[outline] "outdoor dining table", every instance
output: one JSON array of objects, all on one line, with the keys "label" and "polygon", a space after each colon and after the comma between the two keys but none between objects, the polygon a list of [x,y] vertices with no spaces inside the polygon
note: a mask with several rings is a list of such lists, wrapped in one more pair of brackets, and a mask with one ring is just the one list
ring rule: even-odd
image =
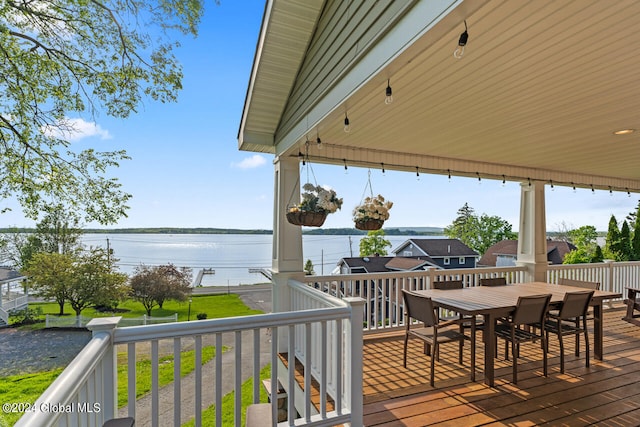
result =
[{"label": "outdoor dining table", "polygon": [[[552,294],[550,306],[562,304],[565,293],[585,289],[576,287],[559,285],[542,282],[530,282],[503,286],[487,287],[469,287],[461,289],[445,290],[431,289],[414,291],[431,298],[435,306],[457,312],[464,316],[483,316],[484,320],[483,332],[484,350],[484,383],[490,386],[494,387],[494,360],[496,344],[495,326],[497,318],[509,315],[514,311],[519,297],[543,294]],[[620,293],[596,290],[590,304],[593,308],[594,328],[593,341],[594,357],[599,360],[603,360],[603,301],[621,297]],[[475,337],[472,337],[472,379],[475,379]]]}]

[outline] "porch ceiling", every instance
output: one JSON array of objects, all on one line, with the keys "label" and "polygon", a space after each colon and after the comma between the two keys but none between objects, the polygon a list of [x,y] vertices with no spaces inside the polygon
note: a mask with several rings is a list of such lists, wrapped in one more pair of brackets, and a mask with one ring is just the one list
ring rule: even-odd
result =
[{"label": "porch ceiling", "polygon": [[[522,2],[468,0],[457,3],[411,45],[377,69],[353,91],[345,94],[327,108],[316,102],[306,117],[321,117],[305,125],[304,132],[292,130],[286,135],[273,134],[275,142],[291,141],[260,150],[283,156],[296,156],[303,150],[305,138],[320,136],[323,148],[319,150],[313,141],[308,154],[316,162],[382,167],[393,169],[457,175],[492,177],[513,180],[542,180],[559,184],[640,192],[640,52],[637,48],[640,43],[640,2],[629,0],[610,2],[577,0],[564,2],[550,1]],[[458,61],[452,56],[466,19],[470,38],[463,58]],[[259,111],[247,115],[247,106],[240,133],[240,149],[256,149],[243,141]],[[393,104],[385,105],[384,100],[388,77],[393,91]],[[631,135],[613,135],[614,131],[627,128],[638,129]],[[351,132],[342,131],[346,112],[351,123]],[[258,97],[246,101],[256,106],[267,99]],[[278,127],[279,116],[271,118],[271,130]]]}]

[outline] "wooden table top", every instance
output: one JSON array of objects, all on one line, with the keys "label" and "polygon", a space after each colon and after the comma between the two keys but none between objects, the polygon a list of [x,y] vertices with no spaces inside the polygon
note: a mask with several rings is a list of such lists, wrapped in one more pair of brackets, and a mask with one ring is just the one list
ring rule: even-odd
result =
[{"label": "wooden table top", "polygon": [[[473,287],[450,290],[440,290],[434,289],[415,291],[417,293],[431,297],[436,304],[442,307],[456,310],[468,315],[488,314],[492,312],[508,312],[514,310],[517,304],[518,297],[545,294],[551,294],[551,304],[563,302],[565,293],[586,290],[578,287],[558,285],[542,282],[531,282],[504,286],[488,287]],[[592,305],[602,304],[602,300],[621,297],[620,293],[598,290],[593,294]]]}]

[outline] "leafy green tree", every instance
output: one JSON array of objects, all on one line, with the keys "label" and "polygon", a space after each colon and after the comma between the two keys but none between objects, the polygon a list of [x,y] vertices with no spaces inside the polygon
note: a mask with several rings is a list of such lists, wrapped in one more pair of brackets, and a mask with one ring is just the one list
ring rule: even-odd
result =
[{"label": "leafy green tree", "polygon": [[474,214],[474,210],[466,203],[458,211],[458,217],[454,220],[452,224],[444,229],[444,233],[447,237],[458,239],[471,248],[482,254],[491,246],[500,241],[507,239],[513,239],[517,238],[517,234],[512,231],[512,225],[498,216],[490,216],[484,213],[479,217]]},{"label": "leafy green tree", "polygon": [[27,216],[36,220],[52,200],[78,212],[83,212],[86,219],[105,224],[112,223],[125,214],[130,195],[123,191],[118,180],[106,175],[128,157],[124,151],[99,152],[92,149],[80,150],[69,143],[79,131],[81,116],[93,118],[100,111],[117,118],[124,118],[137,111],[144,98],[162,102],[175,101],[182,84],[182,70],[173,53],[178,44],[173,36],[178,33],[195,35],[203,12],[204,0],[129,0],[105,1],[48,0],[44,1],[5,1],[0,5],[0,50],[4,59],[0,62],[0,92],[2,96],[0,103],[0,199],[16,198]]},{"label": "leafy green tree", "polygon": [[85,308],[95,305],[115,308],[121,300],[127,296],[129,290],[126,286],[127,276],[114,270],[113,264],[109,262],[109,256],[105,248],[91,248],[78,255],[73,265],[72,276],[68,290],[67,299],[78,317]]},{"label": "leafy green tree", "polygon": [[35,294],[47,300],[55,300],[59,307],[59,315],[64,315],[64,305],[68,298],[73,278],[74,260],[72,256],[68,254],[52,253],[41,252],[35,254],[25,270]]},{"label": "leafy green tree", "polygon": [[388,253],[386,248],[391,247],[391,242],[384,238],[385,234],[384,230],[381,229],[377,230],[373,230],[368,232],[366,237],[364,237],[360,240],[359,247],[359,252],[361,257],[372,256],[377,255],[382,256],[386,256]]},{"label": "leafy green tree", "polygon": [[191,292],[190,284],[191,274],[191,270],[186,268],[179,269],[171,264],[157,266],[149,266],[143,265],[136,267],[134,274],[130,279],[129,285],[132,298],[140,302],[144,307],[148,315],[151,316],[151,310],[157,305],[161,308],[165,300],[170,299],[181,301],[187,300]]},{"label": "leafy green tree", "polygon": [[306,275],[315,275],[314,266],[312,262],[311,259],[307,259],[307,260],[304,267],[304,271]]},{"label": "leafy green tree", "polygon": [[602,260],[602,251],[597,242],[597,232],[594,226],[587,225],[568,231],[567,234],[570,242],[574,244],[577,248],[564,255],[563,264],[573,264],[599,262]]}]

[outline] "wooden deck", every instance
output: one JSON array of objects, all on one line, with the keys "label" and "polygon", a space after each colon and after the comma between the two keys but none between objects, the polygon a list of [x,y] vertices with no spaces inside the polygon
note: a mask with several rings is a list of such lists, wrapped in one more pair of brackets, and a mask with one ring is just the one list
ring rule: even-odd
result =
[{"label": "wooden deck", "polygon": [[496,361],[496,388],[490,388],[483,383],[483,351],[480,331],[478,337],[476,382],[469,382],[469,345],[465,346],[465,366],[457,365],[457,344],[449,344],[441,347],[440,363],[436,363],[435,389],[429,386],[428,357],[422,354],[422,344],[417,340],[410,341],[407,370],[402,365],[403,336],[399,335],[369,335],[364,338],[364,421],[366,426],[473,426],[480,425],[503,426],[584,426],[588,425],[609,426],[640,426],[640,328],[621,320],[625,313],[623,308],[605,311],[604,336],[604,362],[592,358],[590,368],[585,367],[583,342],[580,357],[575,357],[573,337],[565,338],[565,374],[560,373],[557,337],[550,337],[549,374],[546,378],[542,375],[542,360],[540,346],[529,344],[522,345],[518,368],[518,385],[511,384],[511,361],[504,361],[504,343],[500,342]]}]

